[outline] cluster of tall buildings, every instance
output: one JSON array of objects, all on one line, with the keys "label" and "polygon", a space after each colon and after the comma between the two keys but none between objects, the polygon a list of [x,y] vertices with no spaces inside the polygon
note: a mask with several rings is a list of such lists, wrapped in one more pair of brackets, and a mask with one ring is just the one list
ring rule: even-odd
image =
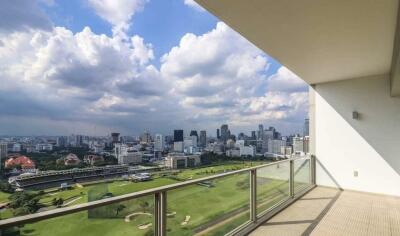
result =
[{"label": "cluster of tall buildings", "polygon": [[[52,137],[36,137],[14,138],[8,139],[8,142],[4,142],[4,139],[0,140],[0,163],[4,163],[8,153],[31,152],[47,152],[52,151],[55,147],[59,150],[67,149],[70,147],[83,147],[88,149],[90,153],[100,156],[107,155],[112,155],[117,159],[119,164],[137,164],[154,160],[162,160],[163,158],[170,157],[182,160],[186,158],[189,166],[192,165],[193,154],[198,156],[204,152],[210,152],[234,157],[237,156],[249,156],[253,157],[257,155],[264,156],[288,157],[294,154],[301,154],[309,152],[309,120],[305,118],[304,125],[303,134],[283,136],[272,126],[265,128],[263,124],[259,124],[257,130],[253,130],[248,134],[241,132],[237,136],[233,134],[229,128],[228,124],[222,124],[216,131],[216,137],[208,136],[205,130],[198,131],[193,129],[186,133],[183,129],[175,129],[171,135],[158,134],[153,135],[149,132],[145,131],[137,137],[131,136],[122,136],[118,133],[113,133],[109,136],[99,137],[93,137],[81,135],[76,135]],[[195,164],[199,158],[195,158]],[[175,163],[173,159],[170,163]]]}]

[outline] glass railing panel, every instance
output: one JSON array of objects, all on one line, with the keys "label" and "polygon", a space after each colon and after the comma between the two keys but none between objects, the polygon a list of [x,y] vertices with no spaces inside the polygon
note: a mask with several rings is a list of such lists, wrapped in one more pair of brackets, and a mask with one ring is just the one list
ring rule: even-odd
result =
[{"label": "glass railing panel", "polygon": [[[8,228],[2,232],[1,236],[72,236],[77,236],[81,235],[88,236],[107,236],[128,235],[149,236],[154,234],[154,198],[151,194],[150,196],[142,197],[136,199],[124,201],[92,209],[45,220],[30,224],[21,225],[17,227]],[[107,198],[111,195],[103,189],[99,188],[97,192],[93,192],[89,194],[89,198],[96,199],[99,197]]]},{"label": "glass railing panel", "polygon": [[295,159],[294,162],[294,186],[295,194],[310,186],[311,184],[311,171],[310,173],[311,163],[310,158],[306,158]]},{"label": "glass railing panel", "polygon": [[250,186],[249,171],[243,173],[234,175],[200,183],[173,190],[167,192],[167,235],[175,236],[192,235],[223,235],[243,224],[249,221],[249,198]]},{"label": "glass railing panel", "polygon": [[257,170],[257,213],[259,214],[264,212],[268,209],[281,202],[289,198],[289,191],[290,165],[288,161],[283,163],[279,163],[261,168]]}]

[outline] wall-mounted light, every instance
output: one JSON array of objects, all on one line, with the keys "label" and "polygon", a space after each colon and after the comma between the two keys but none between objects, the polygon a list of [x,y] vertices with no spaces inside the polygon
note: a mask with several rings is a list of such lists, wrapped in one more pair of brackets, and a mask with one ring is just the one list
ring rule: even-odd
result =
[{"label": "wall-mounted light", "polygon": [[352,116],[353,119],[358,120],[360,115],[359,114],[357,111],[353,111]]}]

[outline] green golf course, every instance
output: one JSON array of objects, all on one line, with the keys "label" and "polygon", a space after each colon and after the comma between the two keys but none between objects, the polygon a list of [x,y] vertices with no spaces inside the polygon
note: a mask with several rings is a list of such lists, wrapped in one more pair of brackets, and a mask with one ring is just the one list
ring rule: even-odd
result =
[{"label": "green golf course", "polygon": [[[249,220],[249,173],[243,173],[218,179],[197,185],[193,185],[173,190],[167,192],[167,229],[168,235],[220,235],[226,233]],[[3,235],[41,235],[46,236],[81,235],[94,236],[103,235],[107,236],[128,235],[153,235],[154,205],[153,195],[94,209],[26,225],[4,232]],[[230,162],[225,164],[184,170],[171,176],[165,175],[155,175],[153,181],[135,183],[126,181],[117,181],[92,185],[76,187],[70,190],[46,193],[39,202],[49,206],[53,198],[63,198],[66,206],[87,202],[95,194],[101,195],[105,191],[115,196],[175,183],[186,180],[198,178],[243,168],[263,163],[238,162],[234,163]],[[267,209],[282,200],[288,197],[287,167],[283,166],[272,166],[258,174],[257,203],[259,212]],[[302,167],[305,171],[300,170],[297,176],[307,176],[307,167]],[[10,217],[8,210],[0,213],[2,218]],[[306,178],[298,184],[305,184]]]}]

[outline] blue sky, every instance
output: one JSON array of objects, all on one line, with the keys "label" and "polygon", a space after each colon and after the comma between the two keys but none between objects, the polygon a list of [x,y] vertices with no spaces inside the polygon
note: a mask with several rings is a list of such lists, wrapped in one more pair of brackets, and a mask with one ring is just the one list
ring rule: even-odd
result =
[{"label": "blue sky", "polygon": [[[242,37],[216,18],[190,0],[71,0],[67,1],[45,0],[16,2],[7,0],[2,3],[4,25],[0,23],[0,57],[5,59],[0,71],[0,78],[9,84],[0,90],[1,109],[8,111],[0,116],[0,134],[64,134],[73,133],[104,134],[115,130],[127,134],[137,134],[146,129],[152,132],[168,133],[175,128],[194,129],[205,129],[212,133],[221,123],[229,123],[234,132],[255,130],[258,123],[275,126],[284,133],[301,132],[303,120],[307,115],[307,86],[302,80]],[[18,98],[9,97],[17,91],[21,94]]]}]

